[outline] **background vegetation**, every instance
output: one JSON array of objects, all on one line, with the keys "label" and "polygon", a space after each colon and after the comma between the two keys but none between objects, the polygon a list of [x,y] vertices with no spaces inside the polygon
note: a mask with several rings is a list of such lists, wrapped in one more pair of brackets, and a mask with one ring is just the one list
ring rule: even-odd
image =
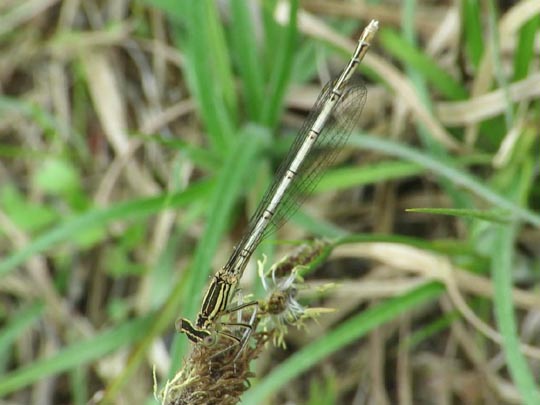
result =
[{"label": "background vegetation", "polygon": [[[268,255],[270,263],[293,249],[294,243],[314,236],[336,238],[332,255],[307,277],[308,292],[302,302],[337,309],[307,328],[287,336],[287,349],[269,348],[254,367],[258,374],[243,403],[434,403],[540,403],[540,299],[538,292],[540,265],[540,69],[540,1],[517,2],[464,0],[455,2],[331,1],[279,2],[275,0],[214,2],[181,0],[111,1],[5,0],[0,3],[0,392],[2,403],[85,404],[91,399],[120,404],[154,403],[152,368],[161,384],[179,368],[188,348],[186,338],[174,333],[174,320],[181,315],[194,318],[209,275],[223,264],[322,85],[341,69],[362,29],[372,17],[380,21],[381,29],[360,70],[368,87],[368,99],[359,125],[340,157],[289,224],[264,243],[255,256]],[[247,291],[261,291],[252,265],[244,278]],[[321,293],[316,286],[332,281],[336,287]]]}]

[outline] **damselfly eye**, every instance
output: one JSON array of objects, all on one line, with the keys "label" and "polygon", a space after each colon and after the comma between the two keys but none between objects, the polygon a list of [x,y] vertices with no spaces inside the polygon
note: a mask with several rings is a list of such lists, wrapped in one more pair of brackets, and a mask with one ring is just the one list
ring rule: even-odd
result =
[{"label": "damselfly eye", "polygon": [[213,346],[217,341],[216,336],[213,334],[208,334],[203,340],[203,344],[206,346]]}]

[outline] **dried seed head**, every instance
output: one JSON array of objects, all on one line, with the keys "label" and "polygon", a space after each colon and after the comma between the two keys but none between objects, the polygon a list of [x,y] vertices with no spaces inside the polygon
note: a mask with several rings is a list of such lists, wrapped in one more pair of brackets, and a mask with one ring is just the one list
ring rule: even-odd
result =
[{"label": "dried seed head", "polygon": [[167,383],[160,396],[161,404],[166,405],[181,405],[185,404],[196,405],[226,404],[226,405],[238,403],[243,392],[249,388],[249,379],[255,376],[250,370],[249,363],[258,356],[268,339],[268,332],[255,332],[250,338],[250,342],[238,354],[238,346],[225,337],[219,336],[215,345],[209,346],[202,344],[196,344],[183,368],[172,380]]},{"label": "dried seed head", "polygon": [[297,249],[274,265],[269,271],[269,273],[274,273],[276,278],[284,278],[290,275],[295,267],[297,268],[301,266],[307,266],[321,255],[324,249],[330,245],[329,241],[322,239],[315,239],[309,243],[301,245]]},{"label": "dried seed head", "polygon": [[261,313],[261,324],[265,330],[272,331],[274,345],[285,347],[284,337],[290,324],[300,328],[304,326],[303,321],[309,318],[314,318],[325,309],[308,309],[301,305],[297,299],[297,293],[303,282],[300,271],[322,254],[323,249],[328,246],[328,242],[319,240],[307,245],[303,245],[292,254],[287,256],[268,270],[264,270],[265,260],[259,262],[259,273],[264,289],[268,292],[267,297],[259,302],[259,306]]}]

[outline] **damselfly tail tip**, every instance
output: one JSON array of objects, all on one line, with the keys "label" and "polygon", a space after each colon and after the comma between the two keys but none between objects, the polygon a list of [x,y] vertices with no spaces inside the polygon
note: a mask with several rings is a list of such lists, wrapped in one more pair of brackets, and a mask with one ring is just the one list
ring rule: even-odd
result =
[{"label": "damselfly tail tip", "polygon": [[368,34],[369,35],[373,35],[377,32],[379,28],[379,24],[378,20],[376,20],[372,19],[368,25],[365,30]]},{"label": "damselfly tail tip", "polygon": [[364,30],[361,36],[360,40],[360,44],[367,45],[369,45],[379,28],[379,22],[376,20],[371,20],[370,22]]}]

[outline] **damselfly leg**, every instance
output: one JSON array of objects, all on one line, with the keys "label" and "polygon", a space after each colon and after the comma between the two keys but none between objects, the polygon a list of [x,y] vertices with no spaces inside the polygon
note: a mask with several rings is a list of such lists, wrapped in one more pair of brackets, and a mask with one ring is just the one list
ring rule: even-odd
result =
[{"label": "damselfly leg", "polygon": [[[258,307],[258,301],[241,302],[241,298],[238,304],[216,313],[212,313],[212,322],[210,323],[207,317],[199,315],[196,326],[186,318],[179,318],[176,323],[176,328],[178,332],[185,333],[190,340],[195,343],[201,343],[209,346],[215,344],[219,335],[223,336],[243,347],[251,334]],[[248,323],[242,322],[242,310],[253,306],[253,311],[250,319]],[[229,329],[232,327],[245,329],[240,338],[236,336],[228,330],[222,330],[223,326]],[[224,322],[221,318],[237,313],[238,317],[236,322]]]}]

